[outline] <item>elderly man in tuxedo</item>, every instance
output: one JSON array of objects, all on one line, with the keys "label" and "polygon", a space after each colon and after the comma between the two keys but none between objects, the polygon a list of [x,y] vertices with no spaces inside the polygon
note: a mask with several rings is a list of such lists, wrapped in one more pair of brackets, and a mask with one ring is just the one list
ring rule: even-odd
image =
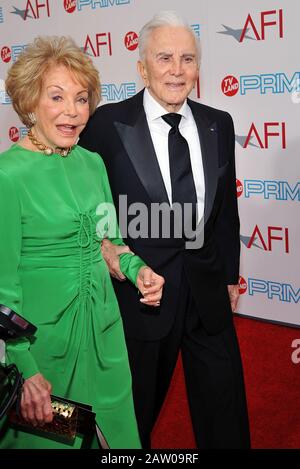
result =
[{"label": "elderly man in tuxedo", "polygon": [[[250,444],[247,409],[240,354],[232,317],[239,295],[238,285],[240,244],[239,239],[239,222],[236,193],[233,121],[228,113],[192,101],[188,97],[199,76],[200,50],[197,38],[187,23],[175,12],[160,12],[142,28],[139,38],[140,59],[137,67],[146,87],[135,96],[122,102],[101,106],[90,120],[78,144],[100,154],[105,161],[115,204],[119,209],[121,230],[130,249],[141,257],[166,280],[163,298],[159,307],[154,310],[140,303],[137,292],[129,282],[123,282],[116,262],[118,251],[106,242],[101,249],[114,278],[114,285],[122,314],[132,374],[135,409],[143,447],[149,447],[151,433],[167,392],[178,355],[181,349],[188,399],[197,448],[248,448]],[[158,204],[169,207],[173,216],[169,217],[170,234],[166,234],[153,214]],[[142,206],[147,208],[147,232],[132,233],[135,211]],[[188,211],[182,222],[182,231],[173,229],[180,218],[172,208],[176,205]]]}]

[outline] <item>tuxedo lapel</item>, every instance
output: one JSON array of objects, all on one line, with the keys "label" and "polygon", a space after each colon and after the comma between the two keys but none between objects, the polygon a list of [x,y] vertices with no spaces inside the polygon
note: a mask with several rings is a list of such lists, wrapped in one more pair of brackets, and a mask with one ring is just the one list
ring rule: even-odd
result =
[{"label": "tuxedo lapel", "polygon": [[205,182],[205,196],[204,219],[205,223],[208,220],[213,206],[218,180],[218,131],[216,122],[208,118],[201,108],[199,104],[189,100],[188,103],[191,108],[197,126],[200,142],[203,163],[203,167]]},{"label": "tuxedo lapel", "polygon": [[[164,184],[152,141],[143,106],[143,100],[139,99],[140,103],[137,103],[135,115],[130,123],[127,123],[115,121],[114,124],[121,139],[128,156],[139,178],[150,198],[152,202],[165,202],[169,203],[168,196]],[[141,92],[135,98],[141,98]]]},{"label": "tuxedo lapel", "polygon": [[[128,110],[128,122],[115,121],[114,124],[129,158],[151,201],[159,203],[169,201],[151,137],[143,105],[143,91],[129,100],[132,105]],[[205,183],[205,201],[204,214],[205,222],[208,220],[213,206],[218,180],[218,131],[216,122],[208,117],[201,105],[190,100],[187,101],[192,111],[197,126],[201,148]]]}]

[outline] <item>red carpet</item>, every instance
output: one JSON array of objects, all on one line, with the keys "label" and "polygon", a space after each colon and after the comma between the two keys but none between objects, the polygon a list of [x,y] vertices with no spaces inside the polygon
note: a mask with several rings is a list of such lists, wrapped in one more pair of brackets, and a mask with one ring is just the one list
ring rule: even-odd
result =
[{"label": "red carpet", "polygon": [[[250,421],[252,448],[279,449],[291,449],[300,448],[300,364],[294,364],[291,359],[291,355],[294,350],[291,346],[292,341],[300,338],[300,329],[287,327],[265,323],[246,318],[236,317],[235,322],[243,360]],[[153,433],[152,446],[157,449],[176,448],[188,449],[195,448],[195,444],[189,415],[182,370],[181,360],[179,359],[167,398],[159,419]]]}]

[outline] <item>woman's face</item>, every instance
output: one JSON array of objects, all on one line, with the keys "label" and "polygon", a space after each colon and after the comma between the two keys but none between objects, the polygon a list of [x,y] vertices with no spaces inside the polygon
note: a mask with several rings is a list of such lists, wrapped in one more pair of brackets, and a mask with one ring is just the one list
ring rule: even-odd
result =
[{"label": "woman's face", "polygon": [[34,111],[36,118],[36,123],[34,126],[34,132],[38,140],[51,147],[70,147],[76,143],[80,133],[86,125],[89,115],[88,89],[77,81],[74,75],[63,65],[55,65],[48,70],[44,77],[40,98],[37,106]]}]

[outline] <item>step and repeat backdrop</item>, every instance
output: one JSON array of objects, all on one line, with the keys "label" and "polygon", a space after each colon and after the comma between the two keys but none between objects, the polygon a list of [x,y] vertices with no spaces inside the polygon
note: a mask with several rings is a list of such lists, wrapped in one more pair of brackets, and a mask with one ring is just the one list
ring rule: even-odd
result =
[{"label": "step and repeat backdrop", "polygon": [[37,35],[71,35],[99,68],[102,84],[102,103],[115,102],[131,97],[143,87],[136,70],[139,30],[158,10],[165,9],[176,10],[187,19],[202,43],[202,60],[200,78],[190,98],[230,112],[235,122],[237,178],[237,193],[241,222],[241,265],[239,314],[300,326],[299,238],[300,166],[300,74],[299,35],[300,3],[294,0],[277,1],[228,0],[6,0],[0,3],[0,152],[26,134],[26,129],[20,122],[14,112],[4,86],[7,70],[30,41]]}]

